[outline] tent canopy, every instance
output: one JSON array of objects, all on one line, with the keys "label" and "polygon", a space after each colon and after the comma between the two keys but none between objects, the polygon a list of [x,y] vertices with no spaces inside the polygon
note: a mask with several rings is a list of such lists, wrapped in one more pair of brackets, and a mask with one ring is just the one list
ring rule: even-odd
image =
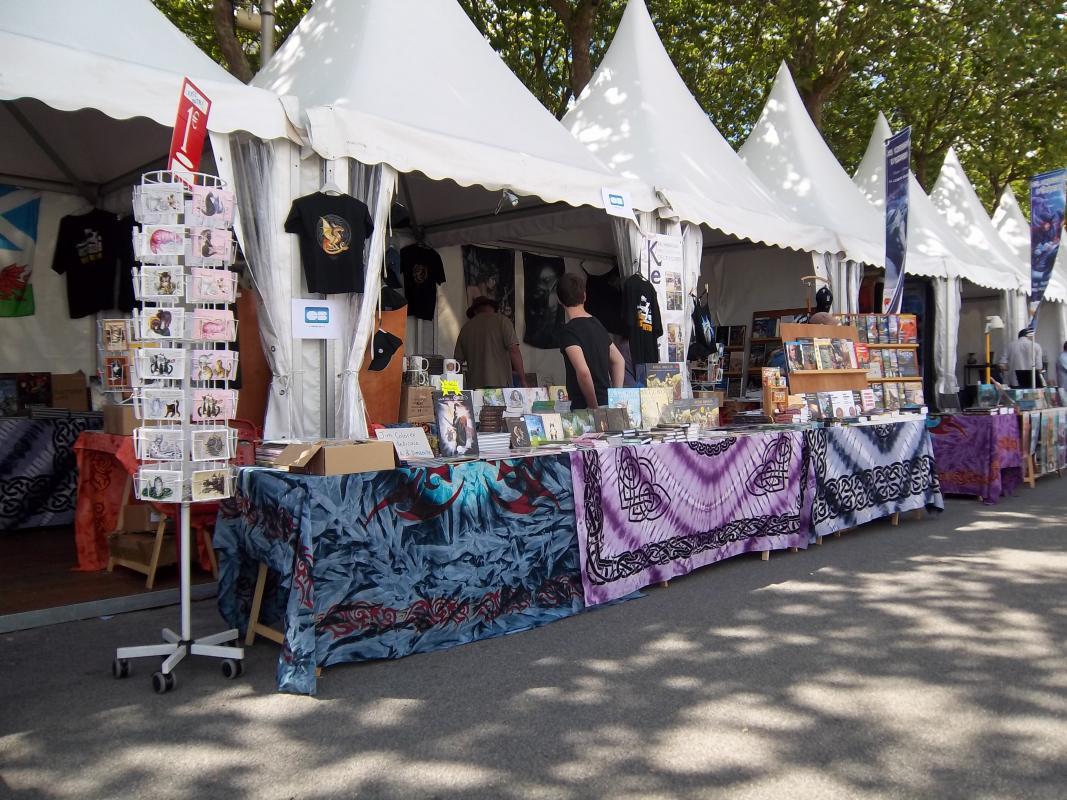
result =
[{"label": "tent canopy", "polygon": [[808,114],[787,67],[783,61],[759,119],[740,151],[741,157],[775,197],[801,220],[834,231],[847,258],[884,268],[884,220],[849,177],[827,146]]},{"label": "tent canopy", "polygon": [[931,194],[932,202],[952,228],[983,260],[985,279],[961,275],[983,286],[1021,291],[1029,291],[1029,261],[1023,262],[999,235],[965,173],[954,148],[950,147]]},{"label": "tent canopy", "polygon": [[795,216],[775,200],[716,129],[679,76],[659,38],[643,0],[630,0],[611,44],[599,68],[563,121],[572,134],[618,174],[656,186],[682,220],[706,225],[741,238],[806,251],[833,252],[839,249],[836,239],[829,231],[796,221]]},{"label": "tent canopy", "polygon": [[450,179],[462,186],[478,186],[497,191],[504,189],[546,201],[603,208],[601,188],[629,188],[636,207],[653,211],[659,203],[647,186],[619,186],[619,179],[574,140],[507,67],[454,0],[318,0],[252,84],[283,95],[292,121],[305,129],[312,148],[325,159],[350,157],[367,164],[387,163],[402,173],[420,172],[434,180]]},{"label": "tent canopy", "polygon": [[59,187],[80,182],[98,190],[127,183],[145,169],[159,168],[158,160],[167,153],[183,77],[189,77],[214,102],[207,127],[216,133],[245,130],[265,139],[286,137],[289,129],[278,98],[263,90],[247,87],[216,64],[175,27],[147,0],[51,0],[47,3],[7,1],[0,16],[0,50],[4,62],[0,74],[0,142],[0,180]]},{"label": "tent canopy", "polygon": [[[935,207],[913,174],[909,173],[908,251],[905,272],[932,277],[962,276],[989,288],[1005,288],[1008,284],[996,273],[982,266],[982,259],[953,230]],[[867,149],[854,177],[856,183],[876,208],[884,210],[885,196],[885,143],[893,134],[884,115],[879,111]]]},{"label": "tent canopy", "polygon": [[[1030,227],[1009,184],[1004,190],[992,217],[993,225],[1001,237],[1025,268],[1025,286],[1029,288],[1030,282],[1029,266],[1031,255]],[[1045,294],[1045,299],[1067,304],[1067,236],[1061,240],[1053,273]]]}]

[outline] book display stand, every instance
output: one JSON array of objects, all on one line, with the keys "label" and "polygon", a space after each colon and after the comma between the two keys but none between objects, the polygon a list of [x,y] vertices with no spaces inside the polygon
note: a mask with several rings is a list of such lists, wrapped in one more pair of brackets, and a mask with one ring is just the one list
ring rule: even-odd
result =
[{"label": "book display stand", "polygon": [[[227,387],[236,374],[237,353],[229,347],[236,339],[236,323],[230,304],[236,301],[236,275],[229,269],[237,249],[232,234],[233,196],[218,177],[197,173],[182,173],[192,186],[180,181],[176,173],[160,171],[145,174],[133,195],[134,216],[141,227],[134,234],[134,254],[141,266],[134,270],[134,291],[140,303],[126,333],[133,348],[129,365],[136,417],[143,423],[134,432],[135,453],[142,463],[134,481],[135,495],[142,501],[179,504],[180,632],[162,629],[163,643],[117,648],[112,667],[116,679],[129,676],[129,658],[162,657],[164,661],[151,680],[157,694],[175,688],[174,668],[189,654],[222,659],[222,674],[233,679],[243,672],[243,648],[224,645],[238,638],[236,628],[194,640],[191,629],[191,529],[194,504],[225,499],[233,492],[236,431],[226,424],[236,414],[237,392]],[[120,335],[117,323],[111,326],[114,338]]]}]

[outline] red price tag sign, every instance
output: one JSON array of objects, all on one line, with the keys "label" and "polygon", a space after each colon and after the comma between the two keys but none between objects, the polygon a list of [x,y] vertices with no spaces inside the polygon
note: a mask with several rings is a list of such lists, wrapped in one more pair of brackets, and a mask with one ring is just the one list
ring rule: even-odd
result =
[{"label": "red price tag sign", "polygon": [[211,106],[211,100],[193,84],[189,79],[185,78],[183,82],[176,121],[174,127],[169,157],[168,169],[187,184],[191,185],[195,182],[190,174],[198,170],[207,132],[207,122]]}]

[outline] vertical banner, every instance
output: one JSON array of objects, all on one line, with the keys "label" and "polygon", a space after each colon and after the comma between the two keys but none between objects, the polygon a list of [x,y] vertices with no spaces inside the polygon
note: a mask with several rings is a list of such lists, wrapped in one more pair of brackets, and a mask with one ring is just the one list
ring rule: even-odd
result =
[{"label": "vertical banner", "polygon": [[1030,182],[1031,212],[1031,258],[1030,331],[1036,330],[1038,311],[1049,282],[1059,249],[1067,202],[1067,169],[1058,169],[1033,177]]},{"label": "vertical banner", "polygon": [[36,192],[24,190],[8,185],[0,185],[0,317],[12,317],[31,316],[35,311],[34,295],[30,281],[35,251],[40,203],[40,195]]},{"label": "vertical banner", "polygon": [[681,237],[659,234],[647,234],[644,238],[643,260],[647,267],[647,277],[655,288],[665,335],[660,340],[660,362],[684,363],[688,342],[684,341],[685,295],[683,276],[683,242]]},{"label": "vertical banner", "polygon": [[909,191],[911,130],[909,126],[886,141],[886,179],[885,214],[886,228],[885,251],[885,280],[883,292],[882,313],[896,314],[900,312],[903,294],[907,245],[907,227],[909,204]]},{"label": "vertical banner", "polygon": [[190,174],[198,171],[207,132],[207,122],[211,107],[211,100],[193,84],[189,79],[185,77],[181,90],[177,115],[174,127],[168,162],[168,169],[187,184],[191,185],[195,183]]},{"label": "vertical banner", "polygon": [[523,342],[533,347],[543,349],[559,349],[559,333],[566,321],[562,305],[558,301],[556,287],[565,270],[563,258],[545,256],[524,252],[522,256],[524,276],[524,327]]},{"label": "vertical banner", "polygon": [[514,323],[515,317],[515,289],[514,250],[489,248],[471,245],[466,245],[461,248],[467,301],[468,305],[481,296],[487,297],[497,303],[499,313],[507,317]]}]

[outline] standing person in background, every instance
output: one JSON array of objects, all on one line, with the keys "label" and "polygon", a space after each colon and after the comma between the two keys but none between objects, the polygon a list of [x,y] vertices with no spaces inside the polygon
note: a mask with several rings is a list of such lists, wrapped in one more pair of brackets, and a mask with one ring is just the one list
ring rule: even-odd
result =
[{"label": "standing person in background", "polygon": [[602,324],[585,310],[586,286],[584,277],[573,273],[565,273],[557,283],[556,292],[565,314],[566,322],[560,334],[560,350],[564,358],[567,389],[573,411],[607,405],[608,386],[619,387],[623,385],[625,365],[623,357]]},{"label": "standing person in background", "polygon": [[1040,345],[1034,341],[1032,333],[1027,327],[1019,331],[1018,338],[1008,348],[1007,356],[1009,377],[1012,386],[1022,388],[1034,388],[1031,380],[1032,370],[1036,370],[1037,377],[1042,380],[1042,350]]},{"label": "standing person in background", "polygon": [[518,386],[525,386],[523,361],[514,327],[509,319],[498,312],[497,301],[481,295],[474,300],[467,311],[468,321],[460,331],[454,354],[456,360],[467,363],[467,379],[471,388],[503,388],[513,386],[512,372],[517,373]]},{"label": "standing person in background", "polygon": [[1056,365],[1057,384],[1060,389],[1067,390],[1067,342],[1064,342],[1063,349],[1058,357]]}]

